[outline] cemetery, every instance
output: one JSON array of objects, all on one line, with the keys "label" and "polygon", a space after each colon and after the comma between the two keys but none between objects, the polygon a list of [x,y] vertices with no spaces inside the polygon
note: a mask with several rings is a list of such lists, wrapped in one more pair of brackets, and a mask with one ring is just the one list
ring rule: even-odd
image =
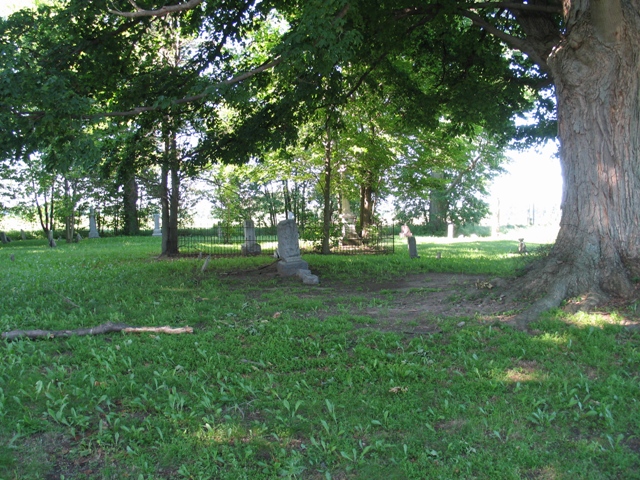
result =
[{"label": "cemetery", "polygon": [[[162,0],[16,0],[0,6],[0,479],[166,479],[628,479],[640,473],[640,269],[639,83],[640,0],[472,2],[337,0],[280,1]],[[493,188],[522,158],[532,166],[523,182],[506,183],[508,195]],[[546,166],[558,166],[555,180]]]}]

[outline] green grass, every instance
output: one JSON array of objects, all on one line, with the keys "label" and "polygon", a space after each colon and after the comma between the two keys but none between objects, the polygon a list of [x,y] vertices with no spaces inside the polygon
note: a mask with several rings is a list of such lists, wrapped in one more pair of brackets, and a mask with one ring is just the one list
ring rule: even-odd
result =
[{"label": "green grass", "polygon": [[[552,313],[536,324],[536,334],[530,335],[494,324],[469,321],[460,329],[460,318],[440,318],[438,333],[418,337],[375,330],[375,323],[362,316],[361,305],[373,304],[367,294],[335,290],[325,292],[284,278],[246,281],[232,273],[268,264],[269,258],[213,259],[208,270],[200,272],[202,262],[192,258],[157,261],[158,238],[102,238],[48,249],[43,241],[13,242],[0,248],[0,329],[71,329],[118,321],[143,327],[146,324],[196,327],[194,335],[118,334],[3,343],[0,347],[0,479],[327,478],[377,479],[461,478],[532,479],[572,478],[640,478],[639,335],[625,332],[619,324],[628,312],[614,312],[608,316]],[[358,285],[431,271],[513,276],[528,260],[515,254],[515,242],[419,243],[420,259],[410,260],[404,250],[388,256],[304,256],[323,281],[329,278]],[[393,290],[383,290],[384,301],[393,298]],[[328,309],[328,300],[338,303],[338,312]],[[374,329],[355,328],[365,323],[374,324]]]}]

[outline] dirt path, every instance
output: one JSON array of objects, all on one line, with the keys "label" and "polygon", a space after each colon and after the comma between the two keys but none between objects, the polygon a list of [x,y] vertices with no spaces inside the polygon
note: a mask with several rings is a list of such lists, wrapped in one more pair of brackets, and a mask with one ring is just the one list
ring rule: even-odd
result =
[{"label": "dirt path", "polygon": [[321,275],[321,285],[306,287],[301,294],[299,280],[295,278],[280,278],[273,267],[256,272],[237,272],[232,275],[240,283],[255,282],[257,275],[264,279],[277,277],[282,288],[291,288],[292,293],[300,297],[321,300],[324,308],[316,314],[321,317],[347,311],[355,315],[370,317],[377,329],[417,334],[438,331],[438,318],[459,318],[461,322],[476,321],[509,321],[517,311],[525,307],[524,303],[511,300],[505,293],[508,282],[503,279],[474,275],[439,273],[411,274],[391,281],[365,283],[355,279],[347,284]]}]

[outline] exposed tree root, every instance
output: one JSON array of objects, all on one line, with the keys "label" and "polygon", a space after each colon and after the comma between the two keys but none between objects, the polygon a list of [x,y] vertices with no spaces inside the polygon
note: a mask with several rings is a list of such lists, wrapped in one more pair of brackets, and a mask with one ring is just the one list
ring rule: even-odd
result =
[{"label": "exposed tree root", "polygon": [[537,299],[525,310],[514,318],[510,323],[517,328],[525,330],[545,312],[558,307],[571,298],[580,297],[579,301],[569,301],[563,309],[570,313],[575,313],[579,311],[592,312],[598,307],[608,304],[612,299],[628,299],[634,296],[634,290],[625,270],[621,269],[615,272],[599,270],[578,270],[573,263],[560,261],[556,258],[548,258],[531,266],[527,274],[518,280],[512,288],[512,294],[517,295],[524,292]]},{"label": "exposed tree root", "polygon": [[75,336],[96,335],[115,332],[134,333],[142,333],[146,332],[172,334],[193,333],[193,329],[190,326],[174,328],[169,326],[153,327],[137,327],[124,324],[116,324],[110,322],[90,328],[84,328],[72,330],[60,330],[56,331],[42,330],[15,330],[1,333],[1,339],[13,340],[24,337],[31,339]]}]

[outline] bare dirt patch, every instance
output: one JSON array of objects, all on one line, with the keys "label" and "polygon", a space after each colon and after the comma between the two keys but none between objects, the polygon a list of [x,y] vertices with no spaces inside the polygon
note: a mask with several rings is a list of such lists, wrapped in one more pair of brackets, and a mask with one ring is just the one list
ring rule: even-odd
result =
[{"label": "bare dirt patch", "polygon": [[474,275],[439,273],[414,274],[378,282],[364,282],[356,278],[348,282],[338,281],[320,272],[320,286],[303,286],[297,277],[281,278],[273,265],[259,270],[228,273],[228,278],[235,284],[254,284],[258,277],[263,280],[277,279],[280,288],[289,288],[292,294],[299,297],[320,299],[325,308],[317,313],[321,318],[338,313],[350,313],[358,316],[369,317],[376,328],[415,334],[439,331],[438,320],[445,318],[459,318],[461,322],[476,321],[489,322],[510,320],[514,314],[525,306],[522,302],[515,301],[506,294],[508,282],[503,279]]}]

